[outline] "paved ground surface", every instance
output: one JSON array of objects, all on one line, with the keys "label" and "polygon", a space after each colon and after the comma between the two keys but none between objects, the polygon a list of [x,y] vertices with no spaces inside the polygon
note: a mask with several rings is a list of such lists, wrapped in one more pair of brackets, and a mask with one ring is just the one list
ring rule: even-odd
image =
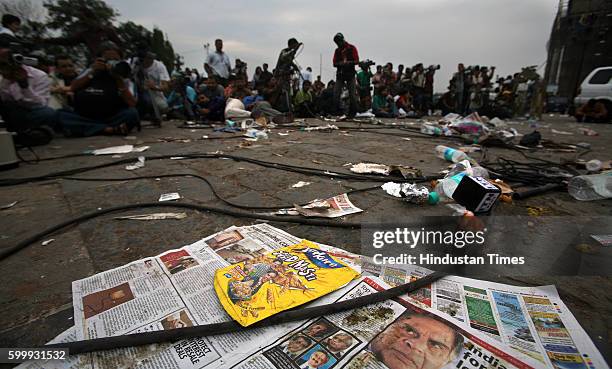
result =
[{"label": "paved ground surface", "polygon": [[[112,214],[96,218],[53,235],[56,241],[43,247],[39,241],[0,263],[0,347],[41,345],[72,325],[71,282],[120,265],[190,243],[229,226],[252,224],[255,220],[187,210],[187,219],[143,222],[114,220]],[[290,128],[274,129],[268,139],[240,148],[241,138],[201,139],[204,134],[210,137],[228,137],[232,134],[212,133],[210,129],[189,130],[177,128],[178,122],[166,122],[163,128],[145,128],[128,139],[120,137],[95,137],[80,139],[57,139],[47,146],[35,149],[40,157],[55,157],[90,149],[125,144],[151,145],[145,156],[219,151],[264,160],[348,172],[347,163],[370,162],[411,165],[422,169],[425,174],[434,174],[448,165],[434,156],[434,145],[448,143],[445,139],[415,136],[407,140],[396,130],[377,130],[397,136],[364,131],[305,132]],[[113,182],[86,182],[67,180],[55,180],[0,188],[0,205],[19,200],[18,205],[0,212],[0,248],[13,245],[26,237],[66,219],[99,209],[140,202],[155,202],[162,193],[179,192],[184,198],[180,201],[222,206],[203,182],[193,178],[180,177]],[[279,205],[305,202],[341,193],[350,189],[372,186],[373,183],[341,181],[266,168],[243,162],[215,159],[192,160],[148,160],[145,167],[133,172],[125,171],[124,165],[110,167],[79,175],[83,177],[129,178],[136,176],[175,173],[196,173],[209,179],[221,196],[238,203]],[[499,276],[495,280],[518,285],[555,284],[563,299],[609,360],[612,340],[612,279],[601,277],[553,277]],[[414,219],[426,215],[451,215],[451,210],[444,206],[421,206],[408,204],[377,190],[351,195],[351,200],[365,212],[338,220],[350,222]],[[567,193],[555,192],[508,204],[499,204],[494,214],[528,217],[528,206],[544,207],[546,215],[612,215],[612,202],[608,200],[585,203],[575,201]],[[541,129],[544,138],[567,143],[589,142],[593,150],[582,158],[611,159],[612,125],[587,125],[599,132],[599,136],[588,137],[578,133],[579,126],[568,118],[546,116]],[[360,230],[308,226],[286,223],[271,223],[295,235],[359,252]],[[31,176],[119,160],[106,156],[84,156],[22,165],[16,170],[0,173],[0,179]],[[576,154],[541,151],[532,155],[552,160],[573,159]],[[518,153],[506,149],[490,149],[489,154],[524,160]],[[301,180],[313,182],[308,186],[296,189],[290,186]],[[530,132],[527,123],[513,124],[521,133]],[[571,135],[552,134],[551,128],[575,133]],[[134,210],[123,214],[138,214],[150,211]],[[308,120],[312,124],[327,124],[316,120]],[[125,154],[122,158],[135,157],[139,154]],[[358,126],[341,122],[342,126]]]}]

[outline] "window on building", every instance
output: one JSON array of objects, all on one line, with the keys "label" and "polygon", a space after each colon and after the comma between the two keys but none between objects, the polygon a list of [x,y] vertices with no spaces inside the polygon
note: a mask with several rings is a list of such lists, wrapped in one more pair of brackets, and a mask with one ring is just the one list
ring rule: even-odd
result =
[{"label": "window on building", "polygon": [[589,81],[589,84],[608,84],[612,78],[612,69],[606,69],[598,71]]}]

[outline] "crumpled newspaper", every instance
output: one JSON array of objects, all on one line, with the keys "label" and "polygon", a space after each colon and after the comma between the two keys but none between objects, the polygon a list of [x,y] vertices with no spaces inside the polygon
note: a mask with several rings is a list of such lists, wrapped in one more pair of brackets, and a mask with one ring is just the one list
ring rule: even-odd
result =
[{"label": "crumpled newspaper", "polygon": [[357,163],[359,164],[354,164],[350,167],[351,172],[362,174],[379,174],[387,176],[399,173],[402,177],[407,179],[412,178],[422,177],[422,173],[420,169],[409,166],[399,165],[390,165],[371,163]]},{"label": "crumpled newspaper", "polygon": [[394,197],[403,198],[407,201],[412,203],[419,204],[423,204],[427,202],[429,197],[429,191],[427,187],[417,184],[403,183],[387,182],[380,187],[386,192]]},{"label": "crumpled newspaper", "polygon": [[132,164],[126,166],[125,169],[129,171],[135,170],[141,168],[145,166],[145,157],[143,156],[139,156],[138,159],[138,161]]}]

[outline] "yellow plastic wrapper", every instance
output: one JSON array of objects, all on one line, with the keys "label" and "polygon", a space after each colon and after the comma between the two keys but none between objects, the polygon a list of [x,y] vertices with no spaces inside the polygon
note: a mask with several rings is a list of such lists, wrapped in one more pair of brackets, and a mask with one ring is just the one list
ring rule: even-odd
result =
[{"label": "yellow plastic wrapper", "polygon": [[341,288],[360,274],[311,242],[304,240],[298,244],[282,248],[250,260],[231,265],[217,270],[215,276],[214,287],[222,305],[229,315],[243,326],[247,326],[280,312],[308,302]]}]

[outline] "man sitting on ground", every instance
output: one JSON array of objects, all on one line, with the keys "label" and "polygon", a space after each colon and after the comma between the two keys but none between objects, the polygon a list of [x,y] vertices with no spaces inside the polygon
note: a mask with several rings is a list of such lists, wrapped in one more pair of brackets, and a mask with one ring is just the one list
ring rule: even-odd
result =
[{"label": "man sitting on ground", "polygon": [[311,82],[306,79],[303,83],[302,90],[298,91],[294,98],[294,114],[298,117],[311,117],[313,116],[312,112],[314,108],[313,103],[313,97],[310,91],[311,87]]},{"label": "man sitting on ground", "polygon": [[224,90],[223,86],[219,85],[216,78],[209,76],[204,83],[200,85],[199,90],[200,94],[204,94],[208,99],[214,99],[215,97],[219,97],[224,98]]},{"label": "man sitting on ground", "polygon": [[600,101],[594,99],[590,99],[587,103],[579,107],[576,111],[575,117],[578,122],[597,123],[605,123],[608,117],[608,112],[605,105]]},{"label": "man sitting on ground", "polygon": [[132,128],[140,125],[139,115],[135,108],[136,100],[134,96],[133,85],[128,79],[131,71],[129,65],[121,60],[122,54],[117,45],[111,42],[104,42],[93,64],[71,83],[71,88],[74,92],[74,104],[75,112],[59,111],[60,122],[65,133],[74,136],[89,136],[103,133],[108,134],[118,134],[127,135]]},{"label": "man sitting on ground", "polygon": [[376,117],[387,118],[394,118],[398,116],[398,111],[392,96],[389,94],[389,90],[387,87],[383,87],[377,91],[374,95],[372,105],[373,112]]},{"label": "man sitting on ground", "polygon": [[71,109],[72,104],[73,93],[70,87],[73,80],[77,77],[77,73],[73,61],[70,56],[62,55],[58,55],[55,59],[55,71],[50,75],[51,85],[50,90],[51,96],[48,103],[48,106],[54,109]]}]

